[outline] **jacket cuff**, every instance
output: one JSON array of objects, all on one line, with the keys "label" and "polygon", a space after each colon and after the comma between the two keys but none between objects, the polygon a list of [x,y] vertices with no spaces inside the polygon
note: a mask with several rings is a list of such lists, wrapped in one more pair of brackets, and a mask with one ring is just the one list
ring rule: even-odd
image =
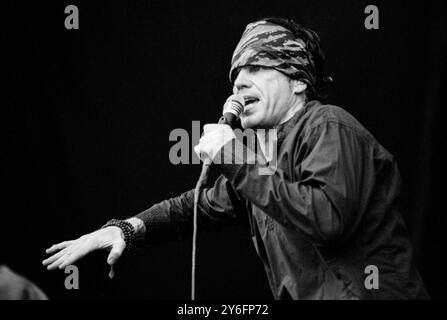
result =
[{"label": "jacket cuff", "polygon": [[144,223],[146,228],[145,238],[145,242],[153,243],[162,241],[166,236],[170,234],[171,230],[171,220],[169,215],[166,211],[160,204],[157,204],[144,211],[134,217],[141,219]]}]

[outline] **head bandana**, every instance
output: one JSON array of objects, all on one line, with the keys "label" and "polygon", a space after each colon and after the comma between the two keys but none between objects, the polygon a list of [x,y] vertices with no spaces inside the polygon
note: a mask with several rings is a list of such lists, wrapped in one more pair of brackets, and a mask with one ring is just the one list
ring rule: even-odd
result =
[{"label": "head bandana", "polygon": [[312,55],[307,51],[305,42],[293,35],[293,33],[285,28],[275,24],[264,20],[248,24],[233,54],[230,72],[230,81],[233,83],[235,79],[235,71],[239,68],[245,66],[257,66],[261,67],[272,68],[285,74],[291,78],[304,81],[314,90],[317,88],[317,77],[314,63]]}]

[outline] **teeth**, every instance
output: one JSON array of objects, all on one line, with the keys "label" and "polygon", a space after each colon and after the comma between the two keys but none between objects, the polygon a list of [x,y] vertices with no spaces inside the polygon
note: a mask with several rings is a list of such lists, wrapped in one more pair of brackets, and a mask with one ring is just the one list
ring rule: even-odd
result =
[{"label": "teeth", "polygon": [[257,99],[252,97],[248,97],[247,99],[246,97],[245,104],[247,105],[255,102],[259,100]]}]

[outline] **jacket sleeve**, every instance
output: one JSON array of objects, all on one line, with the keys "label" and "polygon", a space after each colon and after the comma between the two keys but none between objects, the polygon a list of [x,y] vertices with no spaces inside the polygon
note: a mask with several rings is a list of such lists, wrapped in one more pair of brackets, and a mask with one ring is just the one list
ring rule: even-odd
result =
[{"label": "jacket sleeve", "polygon": [[[194,189],[175,197],[161,202],[140,213],[135,216],[144,222],[146,227],[146,233],[145,242],[150,243],[181,239],[192,235],[193,215],[194,209],[193,205],[194,195]],[[199,201],[198,208],[198,227],[202,229],[211,231],[218,229],[224,225],[234,223],[237,219],[238,215],[243,209],[243,205],[227,179],[221,175],[217,179],[213,187],[202,190]]]},{"label": "jacket sleeve", "polygon": [[[318,245],[336,245],[351,233],[360,219],[360,213],[356,213],[360,206],[361,193],[365,194],[369,193],[373,183],[374,176],[371,172],[370,163],[371,155],[366,154],[371,150],[365,141],[366,137],[359,136],[354,129],[334,121],[326,121],[315,127],[301,140],[299,149],[304,155],[290,155],[295,159],[288,163],[293,163],[292,176],[279,167],[270,175],[259,175],[259,164],[250,164],[246,162],[239,164],[220,164],[220,169],[232,184],[236,191],[262,210],[273,219],[285,227],[296,229]],[[228,154],[232,148],[222,148],[226,153],[223,159],[235,158],[235,154]]]}]

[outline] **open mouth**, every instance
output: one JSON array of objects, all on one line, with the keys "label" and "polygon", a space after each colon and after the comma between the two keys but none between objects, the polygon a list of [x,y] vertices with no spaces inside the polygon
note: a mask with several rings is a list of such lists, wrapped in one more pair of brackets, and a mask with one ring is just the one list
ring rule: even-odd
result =
[{"label": "open mouth", "polygon": [[259,100],[258,98],[250,96],[246,96],[245,98],[244,96],[245,103],[245,107],[249,107],[249,106],[254,104],[258,102]]}]

